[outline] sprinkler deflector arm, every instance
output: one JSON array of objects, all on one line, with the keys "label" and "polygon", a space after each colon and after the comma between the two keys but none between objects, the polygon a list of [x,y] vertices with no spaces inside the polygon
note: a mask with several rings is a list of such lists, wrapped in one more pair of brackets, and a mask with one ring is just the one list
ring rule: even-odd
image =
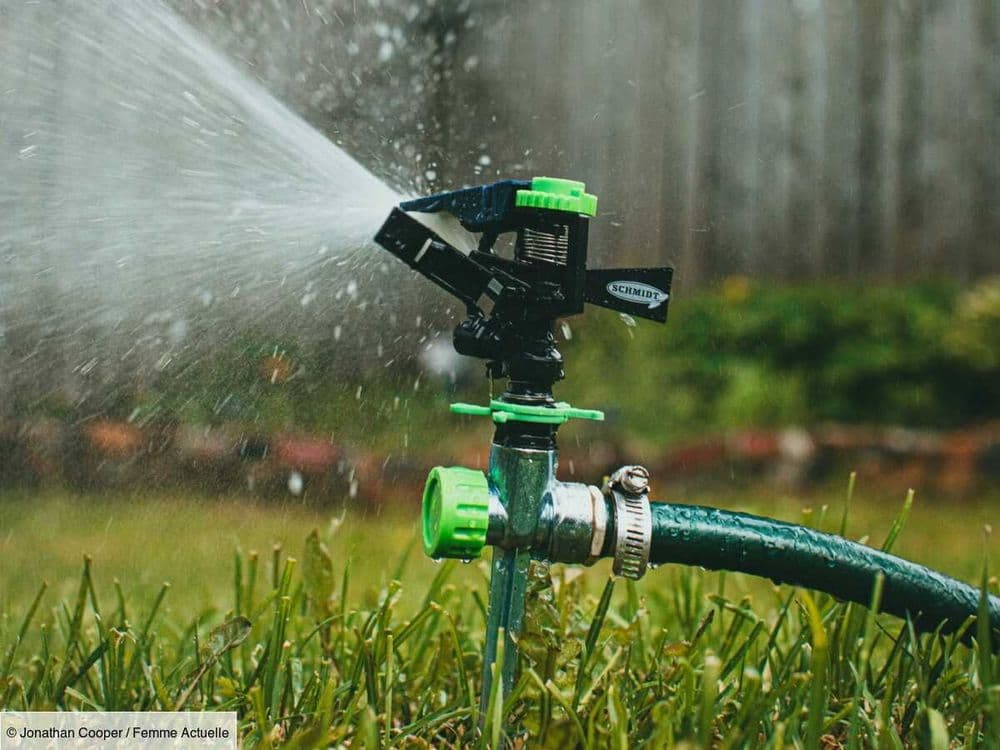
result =
[{"label": "sprinkler deflector arm", "polygon": [[[728,570],[765,577],[777,583],[786,583],[824,592],[841,599],[867,605],[878,573],[885,575],[880,610],[899,617],[910,617],[918,631],[933,631],[943,624],[942,632],[952,632],[962,626],[969,617],[977,615],[980,597],[979,589],[920,565],[846,539],[809,528],[762,517],[705,507],[654,502],[651,507],[653,524],[650,562],[695,565],[714,570]],[[989,596],[989,608],[994,649],[1000,645],[1000,598]],[[966,642],[975,635],[975,627],[965,632]]]}]

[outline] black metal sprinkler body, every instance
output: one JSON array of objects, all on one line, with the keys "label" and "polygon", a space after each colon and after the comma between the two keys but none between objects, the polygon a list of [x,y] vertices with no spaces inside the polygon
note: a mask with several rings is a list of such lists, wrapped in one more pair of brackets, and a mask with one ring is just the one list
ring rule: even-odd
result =
[{"label": "black metal sprinkler body", "polygon": [[[375,238],[380,245],[466,304],[467,317],[453,331],[457,352],[486,360],[489,377],[508,379],[506,391],[487,406],[452,404],[455,413],[490,416],[496,425],[487,473],[461,467],[435,467],[428,476],[423,499],[424,551],[433,558],[475,558],[486,544],[494,545],[481,699],[481,711],[496,710],[513,686],[518,666],[517,638],[522,629],[530,560],[590,564],[602,557],[614,557],[614,573],[638,580],[651,563],[675,562],[745,572],[824,591],[867,606],[878,580],[882,578],[881,610],[911,619],[918,630],[955,631],[976,615],[982,598],[977,589],[916,564],[813,529],[723,510],[649,502],[649,474],[642,466],[623,466],[599,487],[557,480],[557,427],[574,418],[603,420],[602,412],[575,408],[555,400],[551,388],[564,377],[563,360],[555,345],[554,321],[583,311],[585,302],[661,323],[666,320],[672,274],[671,268],[587,269],[587,223],[596,213],[596,200],[580,182],[537,177],[531,181],[509,180],[408,201],[393,210]],[[420,213],[450,212],[467,231],[480,234],[478,247],[466,255],[419,220]],[[1000,643],[1000,598],[986,596],[989,625],[985,630],[995,649]],[[493,249],[501,233],[516,232],[512,259],[499,256]],[[967,642],[978,631],[966,628]]]}]

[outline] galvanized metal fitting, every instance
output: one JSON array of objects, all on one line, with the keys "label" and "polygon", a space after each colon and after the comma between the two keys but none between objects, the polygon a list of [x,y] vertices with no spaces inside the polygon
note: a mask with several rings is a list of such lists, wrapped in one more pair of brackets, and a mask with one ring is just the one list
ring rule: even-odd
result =
[{"label": "galvanized metal fitting", "polygon": [[555,482],[550,488],[546,512],[547,520],[547,559],[554,562],[593,564],[600,556],[607,530],[607,502],[597,487],[576,483]]},{"label": "galvanized metal fitting", "polygon": [[[494,446],[491,461],[492,486],[489,493],[485,543],[505,551],[524,550],[551,562],[592,564],[601,557],[609,527],[608,501],[600,488],[584,484],[562,482],[554,478],[555,454],[550,452]],[[464,495],[454,501],[465,508]]]},{"label": "galvanized metal fitting", "polygon": [[590,553],[586,564],[592,564],[600,558],[603,550],[607,531],[609,517],[607,503],[605,496],[597,487],[591,485],[587,487],[590,491],[593,513],[593,534]]},{"label": "galvanized metal fitting", "polygon": [[643,466],[623,466],[612,474],[606,486],[606,492],[614,506],[616,535],[614,552],[613,573],[631,579],[640,579],[647,569],[652,541],[652,518],[648,495],[649,485],[649,472]]}]

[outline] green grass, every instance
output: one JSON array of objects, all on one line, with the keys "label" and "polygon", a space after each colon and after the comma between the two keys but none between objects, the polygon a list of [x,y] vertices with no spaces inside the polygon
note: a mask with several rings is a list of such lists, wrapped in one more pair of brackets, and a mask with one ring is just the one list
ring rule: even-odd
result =
[{"label": "green grass", "polygon": [[[442,747],[638,747],[1000,747],[1000,661],[983,648],[967,648],[951,637],[915,636],[902,622],[805,592],[740,576],[665,566],[636,584],[610,580],[606,562],[592,568],[538,567],[532,588],[521,681],[487,718],[478,715],[486,565],[431,564],[415,545],[417,508],[394,508],[364,516],[291,504],[269,505],[238,498],[204,500],[171,496],[77,496],[49,491],[0,495],[0,705],[14,709],[237,710],[247,746]],[[893,550],[979,584],[987,550],[996,557],[996,541],[983,542],[982,525],[995,517],[1000,501],[995,495],[965,506],[939,506],[919,498]],[[806,498],[714,497],[715,504],[803,521],[831,529],[839,527],[842,502],[832,493]],[[860,495],[853,503],[847,535],[880,545],[889,533],[902,499]],[[503,736],[499,714],[521,733]]]}]

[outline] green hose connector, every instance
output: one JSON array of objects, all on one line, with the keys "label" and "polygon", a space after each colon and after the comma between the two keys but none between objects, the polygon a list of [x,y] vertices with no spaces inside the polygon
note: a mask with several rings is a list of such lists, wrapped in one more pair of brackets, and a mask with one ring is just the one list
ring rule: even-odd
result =
[{"label": "green hose connector", "polygon": [[486,542],[489,514],[490,491],[486,476],[481,471],[458,467],[439,467],[432,468],[425,485],[422,504],[423,545],[425,553],[432,558],[451,558],[470,559],[478,556]]}]

